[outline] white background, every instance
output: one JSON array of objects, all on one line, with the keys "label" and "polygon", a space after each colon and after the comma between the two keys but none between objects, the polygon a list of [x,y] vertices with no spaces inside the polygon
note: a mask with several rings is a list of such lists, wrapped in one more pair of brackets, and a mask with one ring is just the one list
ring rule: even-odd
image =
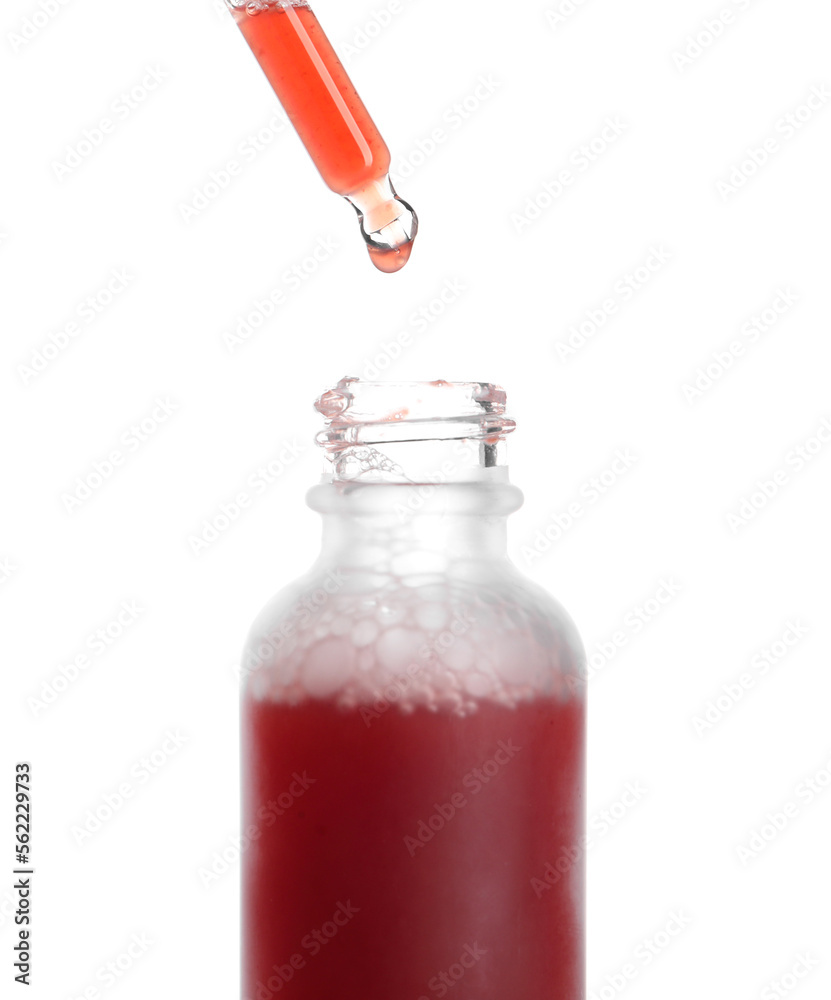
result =
[{"label": "white background", "polygon": [[[520,429],[510,443],[512,474],[528,501],[511,522],[514,558],[572,611],[591,655],[589,990],[600,996],[766,998],[802,954],[818,962],[807,977],[784,981],[800,999],[829,996],[828,846],[831,812],[828,653],[830,445],[814,436],[829,415],[829,97],[800,112],[811,92],[829,94],[828,13],[821,0],[754,0],[740,3],[589,0],[559,9],[555,0],[406,0],[367,45],[359,34],[389,2],[317,0],[316,11],[348,67],[391,148],[400,192],[418,208],[422,229],[410,266],[392,278],[370,268],[351,209],[325,189],[295,135],[285,127],[221,190],[210,185],[279,108],[229,15],[211,2],[139,3],[67,0],[50,19],[33,0],[2,9],[2,368],[2,763],[0,976],[11,988],[12,775],[15,760],[31,760],[34,774],[34,979],[28,997],[80,998],[138,933],[153,943],[102,997],[233,997],[237,989],[237,736],[234,664],[251,617],[268,596],[307,566],[316,551],[318,524],[303,498],[319,472],[312,398],[344,374],[366,375],[379,356],[387,377],[491,380],[506,385]],[[302,451],[229,529],[197,556],[191,540],[288,443]],[[557,538],[556,521],[623,449],[637,460]],[[225,336],[275,288],[287,301],[242,345],[231,351]],[[78,844],[79,825],[124,781],[134,794],[109,822]],[[125,461],[71,512],[64,498],[119,446]],[[144,610],[100,656],[86,643],[131,600]],[[134,452],[118,442],[160,399],[173,411]],[[450,280],[465,289],[423,332],[410,321]],[[338,248],[292,291],[283,277],[324,238]],[[77,311],[124,269],[128,286],[88,322]],[[585,170],[579,152],[612,117],[626,126]],[[147,781],[138,762],[163,746],[169,731],[186,740]],[[616,292],[655,249],[670,257],[630,294]],[[642,955],[676,910],[687,923],[647,965]],[[801,638],[765,672],[758,659],[792,624]],[[601,814],[619,800],[630,782],[646,790],[610,829]],[[483,76],[497,85],[461,122],[451,108],[474,93]],[[121,98],[153,71],[162,81],[127,113]],[[558,348],[581,323],[591,335],[565,360]],[[90,665],[65,685],[59,671],[86,650]],[[199,873],[227,853],[229,871],[206,886]],[[538,559],[522,555],[546,529],[556,539]],[[680,588],[669,603],[647,605],[665,580]],[[97,147],[83,142],[105,117],[115,124]],[[693,398],[685,390],[709,364],[712,383]],[[60,352],[47,345],[73,320],[78,329]],[[779,303],[754,342],[745,325]],[[566,168],[572,180],[557,198],[544,190]],[[414,336],[393,364],[389,346],[403,330]],[[26,373],[43,349],[53,356],[39,374]],[[637,633],[636,608],[659,609]],[[753,517],[730,521],[754,493]],[[771,499],[757,490],[784,469]],[[425,140],[438,128],[446,139],[431,151]],[[21,43],[25,20],[42,25]],[[786,114],[806,119],[788,135]]]}]

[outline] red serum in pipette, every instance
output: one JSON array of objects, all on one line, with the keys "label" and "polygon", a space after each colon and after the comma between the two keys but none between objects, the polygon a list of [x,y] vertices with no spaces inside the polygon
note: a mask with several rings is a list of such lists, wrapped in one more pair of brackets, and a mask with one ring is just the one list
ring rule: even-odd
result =
[{"label": "red serum in pipette", "polygon": [[374,266],[388,274],[402,269],[409,258],[419,222],[412,208],[397,196],[389,178],[390,152],[345,70],[306,0],[226,0],[238,25],[329,189],[348,199],[358,213],[361,229]]}]

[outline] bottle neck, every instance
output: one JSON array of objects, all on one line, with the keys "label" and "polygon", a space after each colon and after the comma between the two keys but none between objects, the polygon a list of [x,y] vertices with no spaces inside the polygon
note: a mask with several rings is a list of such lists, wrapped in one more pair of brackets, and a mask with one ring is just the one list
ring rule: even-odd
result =
[{"label": "bottle neck", "polygon": [[505,414],[505,391],[488,383],[382,383],[346,378],[318,399],[316,406],[327,422],[317,438],[326,455],[327,472],[321,484],[309,491],[309,505],[324,515],[323,561],[366,568],[366,572],[406,577],[408,567],[449,566],[453,563],[507,558],[506,517],[521,505],[522,493],[508,482],[504,438],[515,426]]},{"label": "bottle neck", "polygon": [[507,558],[507,516],[521,505],[522,493],[496,475],[493,480],[472,483],[345,486],[326,482],[310,490],[308,504],[323,515],[323,542],[321,558],[327,564],[358,565],[367,570],[378,569],[391,562],[395,573],[416,575],[438,571],[439,567],[458,560],[477,561]]}]

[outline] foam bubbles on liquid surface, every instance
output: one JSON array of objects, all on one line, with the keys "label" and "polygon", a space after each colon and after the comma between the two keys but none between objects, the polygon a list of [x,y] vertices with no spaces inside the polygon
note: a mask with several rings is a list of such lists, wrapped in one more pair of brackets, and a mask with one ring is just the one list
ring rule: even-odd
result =
[{"label": "foam bubbles on liquid surface", "polygon": [[[329,699],[349,708],[384,701],[407,713],[420,706],[466,716],[484,699],[510,707],[539,696],[566,699],[583,695],[576,656],[560,625],[528,601],[528,595],[501,580],[488,582],[485,563],[475,575],[470,561],[460,579],[452,565],[445,575],[400,576],[392,572],[370,573],[357,567],[342,574],[342,583],[311,616],[297,614],[296,594],[283,616],[263,627],[263,635],[251,639],[245,665],[249,696],[295,704],[309,698]],[[387,553],[383,569],[408,573],[414,569],[436,569],[447,561],[442,554],[418,552]],[[406,586],[419,578],[426,581],[422,586]]]}]

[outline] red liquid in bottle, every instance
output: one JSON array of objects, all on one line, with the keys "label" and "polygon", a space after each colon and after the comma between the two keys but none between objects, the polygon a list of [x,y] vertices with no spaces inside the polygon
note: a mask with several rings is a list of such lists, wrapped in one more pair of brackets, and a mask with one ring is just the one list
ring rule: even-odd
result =
[{"label": "red liquid in bottle", "polygon": [[447,993],[455,1000],[575,1000],[583,996],[583,851],[555,880],[545,881],[546,864],[554,865],[580,844],[583,833],[583,705],[580,699],[537,698],[510,708],[482,699],[466,717],[418,707],[408,715],[392,704],[375,719],[321,700],[306,700],[295,706],[249,697],[244,706],[244,825],[260,831],[243,856],[243,997],[249,1000],[424,1000]]},{"label": "red liquid in bottle", "polygon": [[390,152],[343,66],[306,0],[257,0],[250,4],[232,0],[235,20],[327,185],[335,192],[349,199],[358,211],[374,265],[389,274],[405,265],[418,227],[412,208],[396,196],[389,182]]}]

